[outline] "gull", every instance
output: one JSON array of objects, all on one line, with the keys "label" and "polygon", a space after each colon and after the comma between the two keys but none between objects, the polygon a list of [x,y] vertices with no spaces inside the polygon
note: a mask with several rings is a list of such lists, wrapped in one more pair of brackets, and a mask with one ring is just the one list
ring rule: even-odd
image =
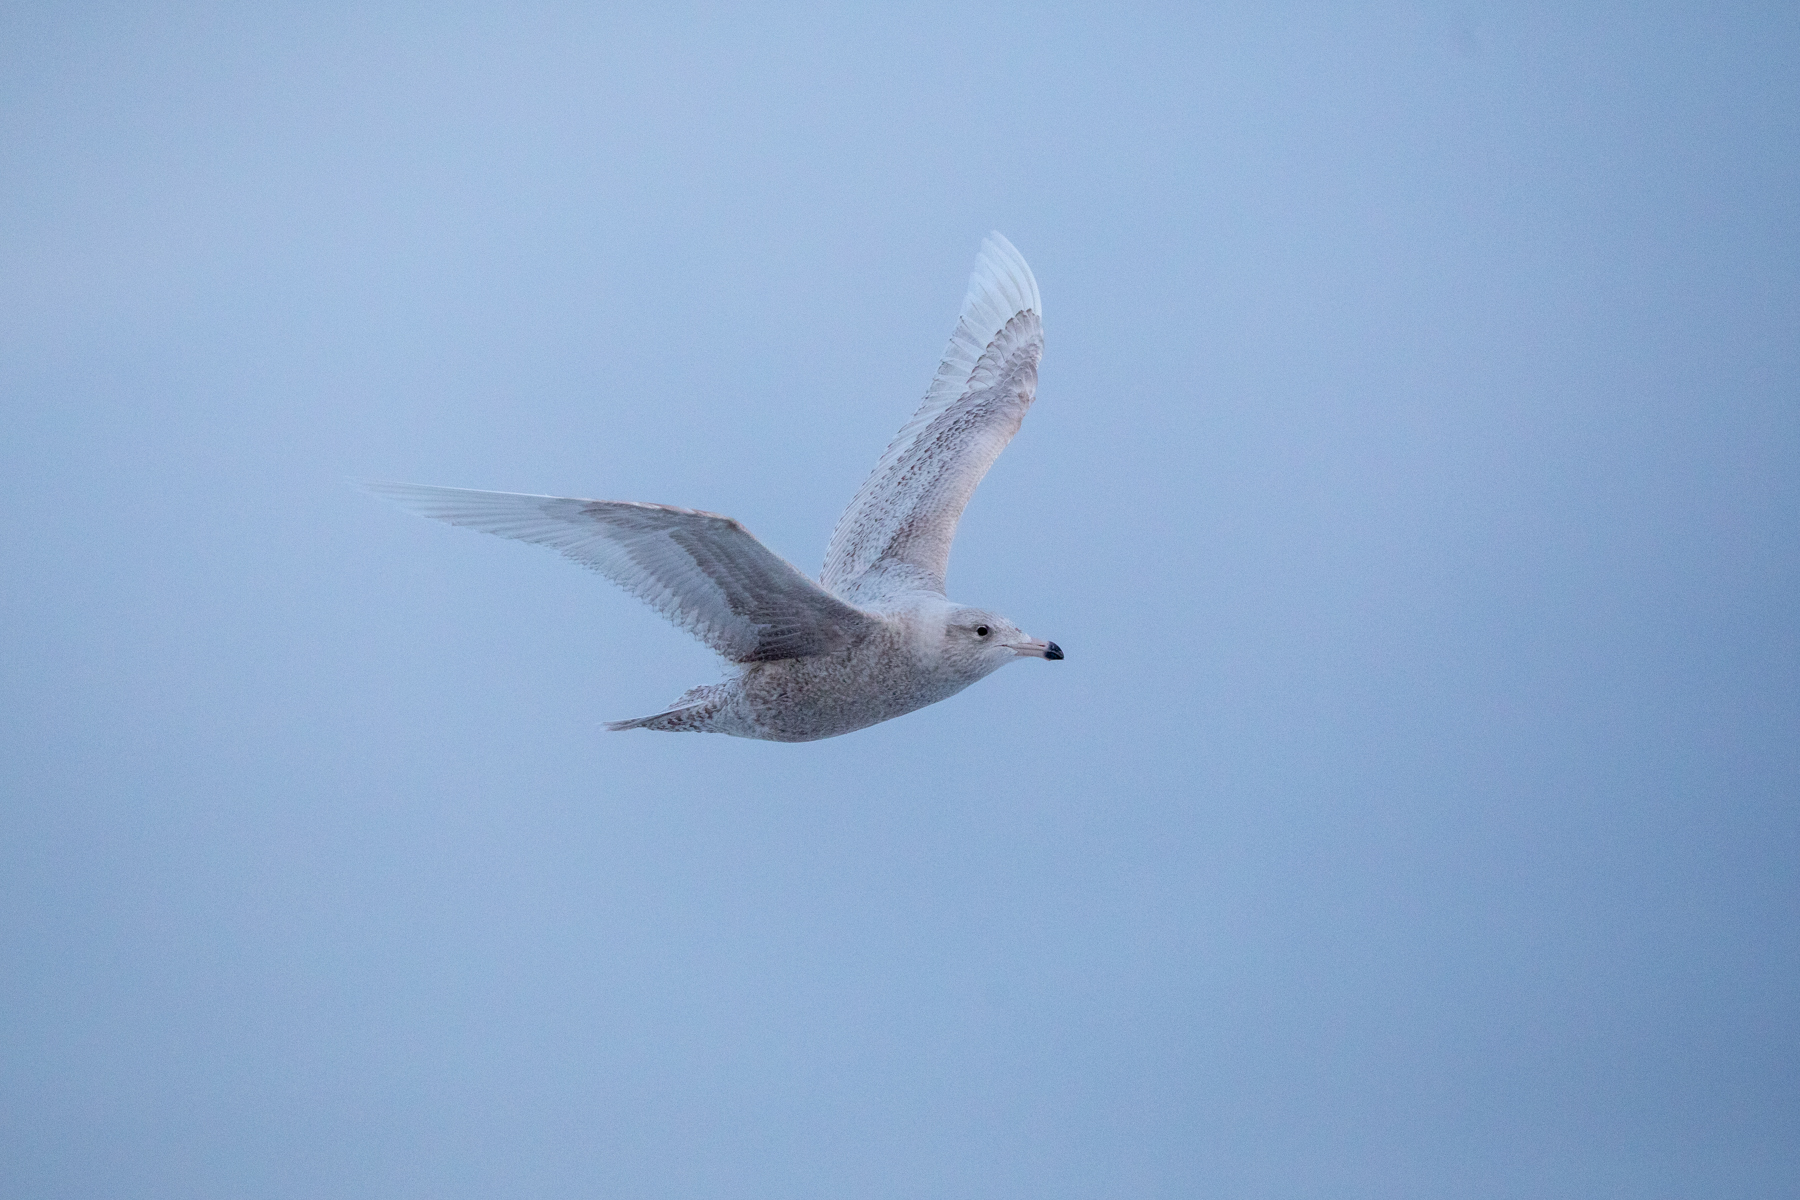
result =
[{"label": "gull", "polygon": [[1019,428],[1033,399],[1043,343],[1039,286],[1021,254],[997,231],[983,240],[954,332],[922,403],[890,444],[835,526],[817,582],[769,549],[736,520],[714,513],[657,504],[556,497],[396,483],[365,483],[367,489],[417,514],[471,529],[550,547],[608,578],[705,643],[733,665],[726,680],[691,688],[660,713],[607,724],[607,729],[708,732],[779,741],[809,741],[855,731],[946,699],[1017,658],[1064,659],[1056,642],[1033,639],[999,613],[948,600],[944,580],[957,523],[975,488]]}]

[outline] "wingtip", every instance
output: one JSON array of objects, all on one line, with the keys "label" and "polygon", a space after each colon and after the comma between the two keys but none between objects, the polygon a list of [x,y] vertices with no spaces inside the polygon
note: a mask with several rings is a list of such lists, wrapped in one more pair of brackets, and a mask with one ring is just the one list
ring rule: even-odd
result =
[{"label": "wingtip", "polygon": [[537,497],[516,497],[511,494],[381,480],[357,481],[362,490],[415,515],[462,524],[462,518],[490,507],[497,501],[514,501],[520,499],[541,499]]},{"label": "wingtip", "polygon": [[963,316],[983,345],[1020,311],[1033,311],[1042,320],[1043,310],[1041,296],[1034,274],[1023,256],[1003,234],[996,230],[984,238],[970,277],[963,305]]},{"label": "wingtip", "polygon": [[426,515],[422,506],[433,492],[445,490],[432,488],[428,485],[417,485],[385,480],[354,479],[350,481],[353,486],[366,493],[405,509]]}]

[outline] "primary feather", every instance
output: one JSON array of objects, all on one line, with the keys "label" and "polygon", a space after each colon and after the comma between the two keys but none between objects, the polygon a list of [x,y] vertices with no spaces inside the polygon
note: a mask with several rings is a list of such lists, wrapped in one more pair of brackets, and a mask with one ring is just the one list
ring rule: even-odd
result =
[{"label": "primary feather", "polygon": [[756,539],[737,520],[702,511],[644,503],[578,499],[394,483],[370,483],[363,486],[413,512],[467,528],[555,548],[569,558],[606,576],[726,657],[739,662],[768,661],[826,653],[851,645],[868,625],[869,615],[833,596]]}]

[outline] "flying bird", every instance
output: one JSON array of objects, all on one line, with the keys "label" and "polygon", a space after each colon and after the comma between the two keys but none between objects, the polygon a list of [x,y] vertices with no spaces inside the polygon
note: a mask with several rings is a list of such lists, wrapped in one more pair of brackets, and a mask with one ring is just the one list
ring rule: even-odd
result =
[{"label": "flying bird", "polygon": [[951,601],[944,592],[947,561],[958,521],[976,486],[1019,428],[1034,396],[1043,343],[1039,286],[1021,254],[997,231],[983,241],[954,332],[922,404],[888,447],[837,523],[817,582],[780,557],[728,516],[671,506],[388,483],[365,483],[367,489],[417,514],[488,533],[551,547],[645,601],[734,664],[725,681],[691,688],[663,712],[608,724],[609,729],[709,732],[780,741],[808,741],[855,731],[948,698],[1017,658],[1064,659],[1056,642],[1033,639],[1000,613]]}]

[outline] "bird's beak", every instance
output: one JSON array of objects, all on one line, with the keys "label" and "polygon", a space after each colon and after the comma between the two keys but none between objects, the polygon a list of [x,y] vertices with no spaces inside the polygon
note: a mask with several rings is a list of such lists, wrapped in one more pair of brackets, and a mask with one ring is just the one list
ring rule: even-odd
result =
[{"label": "bird's beak", "polygon": [[1028,640],[1018,643],[1007,644],[1017,655],[1039,657],[1049,660],[1061,660],[1065,657],[1063,651],[1054,641]]}]

